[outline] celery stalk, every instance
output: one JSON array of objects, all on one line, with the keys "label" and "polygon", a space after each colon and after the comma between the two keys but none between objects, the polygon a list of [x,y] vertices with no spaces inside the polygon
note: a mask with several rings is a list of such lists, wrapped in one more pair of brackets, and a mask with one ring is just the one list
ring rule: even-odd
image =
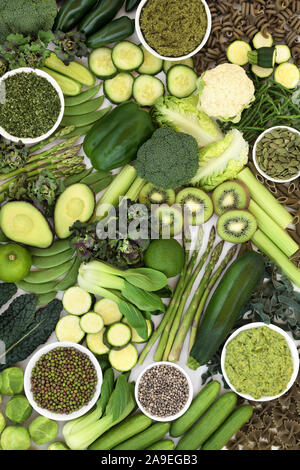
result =
[{"label": "celery stalk", "polygon": [[249,168],[246,168],[237,175],[237,179],[243,182],[247,186],[250,193],[251,197],[260,207],[264,209],[267,213],[280,227],[285,228],[292,222],[293,218],[291,214],[279,203],[277,201],[275,197],[269,192],[267,188],[257,180]]},{"label": "celery stalk", "polygon": [[137,177],[125,195],[125,197],[133,201],[136,201],[143,187],[144,187],[146,183],[147,182],[140,177],[138,175]]}]

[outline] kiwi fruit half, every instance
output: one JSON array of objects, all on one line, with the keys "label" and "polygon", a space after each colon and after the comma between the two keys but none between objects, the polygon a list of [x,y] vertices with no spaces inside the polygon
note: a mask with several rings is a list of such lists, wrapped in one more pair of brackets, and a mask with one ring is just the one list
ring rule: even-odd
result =
[{"label": "kiwi fruit half", "polygon": [[213,191],[212,196],[214,207],[215,212],[217,215],[221,215],[229,210],[238,209],[247,209],[249,205],[250,201],[250,195],[248,190],[246,186],[242,183],[238,181],[234,180],[230,180],[220,185]]},{"label": "kiwi fruit half", "polygon": [[199,225],[205,222],[210,219],[213,214],[213,205],[212,201],[210,197],[207,193],[200,189],[194,188],[185,188],[179,192],[176,196],[176,203],[180,205],[185,212],[188,218],[188,222],[193,225]]},{"label": "kiwi fruit half", "polygon": [[219,217],[217,224],[217,231],[220,237],[224,240],[235,244],[242,243],[250,240],[254,234],[257,229],[257,223],[255,218],[249,211],[245,210],[232,210],[226,212]]},{"label": "kiwi fruit half", "polygon": [[182,212],[180,206],[173,205],[172,208],[165,204],[156,209],[153,217],[152,224],[152,228],[164,238],[168,238],[178,234],[182,231],[183,227],[183,217]]},{"label": "kiwi fruit half", "polygon": [[150,207],[153,204],[166,204],[170,205],[174,204],[175,200],[175,194],[174,190],[170,189],[170,190],[163,189],[154,185],[151,183],[147,183],[140,192],[139,197],[139,201],[141,204],[145,204]]}]

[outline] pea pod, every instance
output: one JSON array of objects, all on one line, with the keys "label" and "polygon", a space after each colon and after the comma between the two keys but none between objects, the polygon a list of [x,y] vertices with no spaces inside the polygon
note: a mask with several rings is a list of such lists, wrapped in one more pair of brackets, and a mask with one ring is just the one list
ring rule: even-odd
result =
[{"label": "pea pod", "polygon": [[79,30],[88,36],[96,32],[103,26],[107,24],[111,21],[122,6],[125,0],[102,0],[97,7],[92,10],[86,15],[82,21],[79,26]]},{"label": "pea pod", "polygon": [[57,16],[55,20],[54,30],[59,30],[65,32],[67,32],[74,28],[78,24],[88,11],[95,6],[98,0],[66,0],[63,5],[60,9]]},{"label": "pea pod", "polygon": [[126,4],[125,9],[126,12],[130,12],[136,8],[137,8],[139,4],[142,1],[140,0],[126,0]]},{"label": "pea pod", "polygon": [[56,291],[51,291],[49,292],[44,294],[40,294],[36,297],[38,297],[38,306],[42,306],[47,305],[56,297],[57,293]]},{"label": "pea pod", "polygon": [[68,97],[65,98],[65,105],[66,107],[79,105],[88,101],[96,95],[99,91],[101,87],[101,84],[98,84],[97,86],[90,88],[76,96],[72,96]]},{"label": "pea pod", "polygon": [[66,106],[64,112],[64,116],[79,116],[96,111],[97,110],[101,107],[104,101],[104,96],[102,96],[86,102],[75,106],[69,106],[71,107]]},{"label": "pea pod", "polygon": [[99,170],[88,175],[81,180],[81,183],[89,185],[93,184],[97,182],[110,176],[110,172]]},{"label": "pea pod", "polygon": [[58,291],[64,291],[70,287],[74,286],[76,284],[78,275],[78,271],[81,263],[81,260],[77,257],[75,257],[73,264],[67,275],[60,281],[55,285],[55,290]]},{"label": "pea pod", "polygon": [[36,284],[53,281],[57,279],[61,276],[65,274],[71,267],[73,263],[73,259],[68,261],[58,266],[56,266],[52,268],[48,268],[43,270],[31,271],[24,279],[25,282]]},{"label": "pea pod", "polygon": [[100,120],[104,116],[111,110],[111,106],[109,106],[105,108],[91,113],[80,115],[82,116],[64,116],[62,120],[61,125],[65,126],[66,125],[74,125],[77,127],[87,126],[87,125],[95,123],[95,122]]},{"label": "pea pod", "polygon": [[36,284],[32,284],[25,281],[20,281],[16,283],[17,287],[21,289],[26,292],[38,295],[41,294],[47,294],[54,291],[55,287],[57,283],[56,281],[52,281],[47,283]]},{"label": "pea pod", "polygon": [[74,253],[74,249],[70,247],[70,249],[52,256],[33,256],[32,259],[32,265],[38,268],[50,268],[58,266],[68,261],[73,257]]},{"label": "pea pod", "polygon": [[50,256],[58,254],[63,252],[69,249],[70,245],[69,240],[57,240],[48,248],[41,248],[31,247],[29,251],[30,251],[31,255],[36,256]]},{"label": "pea pod", "polygon": [[[79,173],[72,175],[71,175],[64,180],[64,185],[67,187],[73,184],[80,182],[92,172],[92,168],[90,168]],[[66,242],[67,242],[67,240],[63,240]],[[84,129],[82,128],[77,128],[80,129]]]},{"label": "pea pod", "polygon": [[95,49],[111,43],[121,41],[132,35],[134,32],[135,27],[134,20],[129,19],[126,15],[119,18],[106,25],[101,29],[97,32],[90,36],[88,38],[86,43],[89,48]]},{"label": "pea pod", "polygon": [[90,187],[94,193],[96,195],[108,186],[109,186],[113,179],[113,177],[112,175],[95,183],[90,186]]}]

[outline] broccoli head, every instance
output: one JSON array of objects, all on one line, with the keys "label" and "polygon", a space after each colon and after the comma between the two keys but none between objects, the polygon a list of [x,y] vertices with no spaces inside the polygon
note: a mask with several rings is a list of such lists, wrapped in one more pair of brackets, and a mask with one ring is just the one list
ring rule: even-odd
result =
[{"label": "broccoli head", "polygon": [[36,38],[40,30],[48,31],[52,29],[57,12],[57,7],[56,0],[0,0],[0,43],[3,43],[8,35],[12,33],[21,33],[25,35],[29,35]]},{"label": "broccoli head", "polygon": [[144,144],[140,148],[137,155],[136,165],[136,169],[139,176],[159,187],[166,189],[174,189],[184,185],[188,184],[195,175],[198,169],[198,145],[195,138],[184,133],[174,131],[173,129],[166,127],[161,127],[153,133],[152,137]]}]

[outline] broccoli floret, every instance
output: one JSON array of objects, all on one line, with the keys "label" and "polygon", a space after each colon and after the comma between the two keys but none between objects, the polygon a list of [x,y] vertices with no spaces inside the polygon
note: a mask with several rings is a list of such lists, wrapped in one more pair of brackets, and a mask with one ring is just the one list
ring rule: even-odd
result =
[{"label": "broccoli floret", "polygon": [[198,146],[195,138],[184,133],[177,132],[170,128],[162,127],[154,132],[151,138],[144,144],[140,148],[137,155],[136,165],[136,169],[139,176],[152,183],[164,189],[173,189],[188,184],[195,175],[198,169]]},{"label": "broccoli floret", "polygon": [[3,43],[8,35],[12,33],[20,33],[34,37],[36,37],[39,31],[42,30],[47,31],[52,29],[57,12],[57,7],[56,0],[0,0],[0,43]]}]

